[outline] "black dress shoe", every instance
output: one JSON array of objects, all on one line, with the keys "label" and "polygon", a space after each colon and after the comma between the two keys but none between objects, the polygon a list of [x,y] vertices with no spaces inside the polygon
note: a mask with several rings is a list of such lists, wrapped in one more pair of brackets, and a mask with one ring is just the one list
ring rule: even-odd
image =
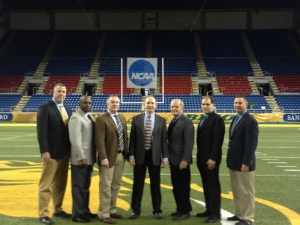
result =
[{"label": "black dress shoe", "polygon": [[230,221],[239,221],[240,219],[235,215],[236,216],[228,217],[227,220]]},{"label": "black dress shoe", "polygon": [[174,212],[169,215],[173,217],[179,215],[181,213],[177,212]]},{"label": "black dress shoe", "polygon": [[47,225],[50,225],[54,223],[55,222],[48,217],[41,217],[40,219],[39,217],[39,222]]},{"label": "black dress shoe", "polygon": [[66,211],[60,211],[62,212],[54,213],[53,215],[54,217],[65,218],[71,218],[72,216],[72,215],[65,212]]},{"label": "black dress shoe", "polygon": [[208,217],[212,214],[207,211],[206,211],[202,213],[198,213],[197,212],[196,217]]},{"label": "black dress shoe", "polygon": [[82,215],[79,215],[72,218],[73,223],[74,222],[78,222],[85,223],[91,222],[91,219],[86,217]]},{"label": "black dress shoe", "polygon": [[156,212],[153,214],[155,218],[159,220],[162,219],[162,213],[158,212]]},{"label": "black dress shoe", "polygon": [[220,221],[220,217],[215,216],[211,216],[204,221],[206,223],[214,223]]},{"label": "black dress shoe", "polygon": [[135,219],[139,217],[141,215],[138,213],[134,212],[130,215],[129,219]]},{"label": "black dress shoe", "polygon": [[83,216],[89,218],[93,219],[98,217],[98,214],[94,214],[90,212],[86,212],[88,213],[84,213]]},{"label": "black dress shoe", "polygon": [[238,221],[240,222],[235,223],[235,225],[251,225],[254,223],[243,220]]},{"label": "black dress shoe", "polygon": [[190,218],[191,214],[190,216],[190,213],[182,214],[179,213],[178,215],[173,217],[173,220],[184,220]]}]

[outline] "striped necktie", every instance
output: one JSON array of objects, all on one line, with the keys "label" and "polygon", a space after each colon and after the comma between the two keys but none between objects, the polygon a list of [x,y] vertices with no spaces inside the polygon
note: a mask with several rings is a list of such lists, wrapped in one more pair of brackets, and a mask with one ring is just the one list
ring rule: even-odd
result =
[{"label": "striped necktie", "polygon": [[118,115],[114,115],[115,119],[116,119],[116,123],[117,127],[119,140],[118,147],[118,151],[122,151],[124,150],[124,146],[123,131],[123,127],[121,123],[120,119]]},{"label": "striped necktie", "polygon": [[68,117],[65,111],[66,110],[64,110],[62,105],[59,105],[60,110],[62,118],[63,121],[65,125],[67,125]]},{"label": "striped necktie", "polygon": [[151,148],[151,125],[152,127],[151,115],[148,115],[146,122],[145,133],[145,148],[146,150],[150,150]]}]

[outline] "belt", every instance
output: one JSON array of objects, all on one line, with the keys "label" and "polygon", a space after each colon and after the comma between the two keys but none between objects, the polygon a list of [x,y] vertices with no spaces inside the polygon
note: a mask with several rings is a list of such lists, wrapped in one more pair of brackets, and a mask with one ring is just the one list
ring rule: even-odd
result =
[{"label": "belt", "polygon": [[118,154],[123,153],[123,151],[119,150],[118,149]]}]

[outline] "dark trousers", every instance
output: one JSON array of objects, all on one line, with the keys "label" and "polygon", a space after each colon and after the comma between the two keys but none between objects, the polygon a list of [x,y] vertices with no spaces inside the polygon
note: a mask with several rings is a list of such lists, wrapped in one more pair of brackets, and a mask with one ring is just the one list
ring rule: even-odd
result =
[{"label": "dark trousers", "polygon": [[159,212],[163,212],[161,210],[161,202],[162,200],[160,186],[160,171],[161,167],[159,166],[155,166],[153,165],[152,156],[152,151],[150,150],[146,150],[144,162],[143,164],[139,164],[134,166],[134,179],[132,196],[131,207],[133,211],[134,212],[140,214],[141,212],[141,204],[144,187],[146,172],[147,167],[149,169],[148,170],[150,178],[150,186],[152,201],[153,213]]},{"label": "dark trousers", "polygon": [[72,198],[73,202],[72,209],[72,217],[76,216],[81,215],[85,213],[90,212],[89,206],[90,190],[89,190],[91,182],[91,177],[93,170],[93,166],[91,165],[85,166],[71,165],[71,172],[72,194]]},{"label": "dark trousers", "polygon": [[192,209],[192,208],[190,200],[190,187],[191,177],[190,166],[189,166],[185,169],[180,170],[178,165],[174,165],[170,164],[171,174],[171,178],[173,189],[173,193],[175,200],[177,208],[176,211],[182,214],[186,214],[193,210]]},{"label": "dark trousers", "polygon": [[209,170],[206,163],[197,163],[198,168],[202,179],[202,181],[204,192],[205,201],[207,210],[207,212],[216,216],[220,216],[221,200],[221,188],[219,178],[219,166],[221,166],[217,163],[216,162],[216,166],[213,170]]}]

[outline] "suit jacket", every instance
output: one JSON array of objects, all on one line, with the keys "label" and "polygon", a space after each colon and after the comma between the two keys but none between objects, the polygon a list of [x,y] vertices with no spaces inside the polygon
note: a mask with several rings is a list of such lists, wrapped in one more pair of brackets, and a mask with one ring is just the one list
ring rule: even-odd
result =
[{"label": "suit jacket", "polygon": [[169,159],[170,163],[174,165],[179,165],[182,160],[186,160],[188,164],[192,164],[192,154],[194,142],[194,126],[192,121],[184,115],[181,115],[178,119],[172,131],[171,137],[168,141]]},{"label": "suit jacket", "polygon": [[[52,159],[61,159],[70,154],[70,143],[69,138],[68,127],[64,123],[60,112],[56,105],[56,103],[52,100],[47,103],[39,107],[37,114],[37,133],[40,150],[40,153],[49,152]],[[72,114],[72,110],[68,106],[64,105],[65,108],[70,119]]]},{"label": "suit jacket", "polygon": [[233,121],[231,124],[229,134],[229,140],[227,158],[227,167],[232,170],[240,171],[242,164],[249,166],[249,171],[255,170],[255,151],[257,147],[258,141],[258,135],[259,131],[257,122],[247,111],[237,124],[231,136],[231,129],[232,125],[237,117]]},{"label": "suit jacket", "polygon": [[204,163],[206,163],[208,159],[212,159],[213,160],[217,162],[215,163],[221,163],[222,151],[222,147],[224,139],[225,129],[224,119],[220,118],[222,117],[214,112],[211,112],[208,117],[204,122],[201,127],[199,126],[198,125],[197,132],[197,162]]},{"label": "suit jacket", "polygon": [[[106,113],[102,115],[96,119],[95,134],[96,147],[98,154],[98,162],[100,166],[101,164],[101,160],[106,159],[108,159],[110,168],[114,166],[117,157],[118,151],[118,145],[119,139],[118,134],[118,130],[114,121],[111,116],[107,111]],[[126,158],[128,151],[128,138],[126,121],[125,117],[119,114],[118,114],[122,124],[124,133],[123,135],[124,141],[124,149],[123,153],[125,158]]]},{"label": "suit jacket", "polygon": [[[132,122],[130,138],[129,151],[129,156],[134,156],[136,164],[143,164],[145,156],[145,134],[144,119],[145,113],[132,117]],[[152,151],[153,165],[158,166],[160,165],[162,157],[164,158],[168,158],[167,134],[166,129],[166,120],[162,117],[156,114],[155,115],[155,123],[152,132]]]},{"label": "suit jacket", "polygon": [[76,165],[81,165],[80,159],[87,159],[87,164],[92,166],[95,162],[96,158],[95,139],[94,134],[95,136],[94,128],[92,123],[83,111],[79,109],[76,113],[74,113],[70,119],[68,124],[69,128],[69,134],[71,145],[71,164]]}]

